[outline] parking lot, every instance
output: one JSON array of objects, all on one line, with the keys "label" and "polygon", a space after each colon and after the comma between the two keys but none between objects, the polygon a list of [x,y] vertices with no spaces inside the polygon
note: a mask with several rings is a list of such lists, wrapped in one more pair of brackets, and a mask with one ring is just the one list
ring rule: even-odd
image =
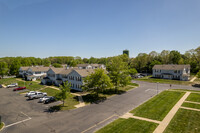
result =
[{"label": "parking lot", "polygon": [[18,93],[23,91],[13,91],[13,88],[0,88],[0,99],[1,97],[0,104],[0,114],[2,118],[2,120],[5,124],[7,128],[8,127],[17,124],[21,122],[24,122],[32,119],[32,117],[46,117],[48,114],[48,109],[51,105],[52,106],[62,103],[59,101],[48,104],[38,103],[39,99],[30,100],[29,101],[27,97],[25,97],[25,94],[20,94]]}]

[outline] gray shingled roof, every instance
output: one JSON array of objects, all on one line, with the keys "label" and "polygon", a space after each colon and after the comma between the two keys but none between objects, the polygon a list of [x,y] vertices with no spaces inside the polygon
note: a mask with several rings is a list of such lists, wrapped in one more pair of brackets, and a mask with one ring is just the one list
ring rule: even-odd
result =
[{"label": "gray shingled roof", "polygon": [[77,67],[86,67],[90,65],[91,64],[77,64]]},{"label": "gray shingled roof", "polygon": [[155,66],[151,69],[155,69],[166,70],[183,70],[185,68],[186,69],[190,69],[190,65],[177,65],[171,64],[173,65],[153,65]]},{"label": "gray shingled roof", "polygon": [[91,64],[91,66],[96,67],[98,67],[102,65],[103,64]]},{"label": "gray shingled roof", "polygon": [[21,70],[26,71],[31,67],[20,67]]},{"label": "gray shingled roof", "polygon": [[35,72],[38,71],[36,72],[41,71],[48,71],[50,67],[44,67],[41,66],[37,67],[28,67],[34,72]]},{"label": "gray shingled roof", "polygon": [[63,74],[67,75],[74,69],[71,68],[69,69],[65,69],[60,71],[58,74]]},{"label": "gray shingled roof", "polygon": [[57,68],[51,67],[51,70],[55,72],[55,74],[58,74],[62,71],[66,69],[67,68]]},{"label": "gray shingled roof", "polygon": [[81,75],[83,77],[85,77],[89,75],[90,74],[95,72],[94,69],[76,69],[73,71],[75,71]]}]

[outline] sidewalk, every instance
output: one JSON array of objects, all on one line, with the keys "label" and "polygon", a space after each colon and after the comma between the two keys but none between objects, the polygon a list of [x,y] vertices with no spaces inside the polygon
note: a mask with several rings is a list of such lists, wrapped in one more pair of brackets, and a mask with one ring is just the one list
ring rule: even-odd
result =
[{"label": "sidewalk", "polygon": [[196,76],[189,81],[189,82],[193,82],[197,77]]},{"label": "sidewalk", "polygon": [[186,92],[185,94],[176,104],[170,111],[167,115],[163,120],[154,131],[153,133],[162,133],[166,128],[176,113],[181,106],[182,104],[189,95],[191,92]]}]

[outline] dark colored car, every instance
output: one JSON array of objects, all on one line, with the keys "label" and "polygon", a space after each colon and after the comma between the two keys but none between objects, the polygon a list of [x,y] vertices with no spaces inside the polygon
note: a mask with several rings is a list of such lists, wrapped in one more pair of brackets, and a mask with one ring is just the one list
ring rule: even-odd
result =
[{"label": "dark colored car", "polygon": [[50,97],[44,101],[44,104],[47,104],[55,101],[55,98],[54,97]]},{"label": "dark colored car", "polygon": [[26,87],[20,87],[13,89],[13,91],[16,91],[26,89]]}]

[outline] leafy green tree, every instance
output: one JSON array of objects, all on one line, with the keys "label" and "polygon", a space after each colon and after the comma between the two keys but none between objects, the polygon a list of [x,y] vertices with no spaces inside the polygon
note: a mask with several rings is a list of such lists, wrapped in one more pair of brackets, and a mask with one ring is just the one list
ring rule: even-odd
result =
[{"label": "leafy green tree", "polygon": [[140,72],[145,71],[147,70],[146,65],[147,67],[148,59],[148,55],[145,53],[139,53],[137,57],[133,60],[133,64],[134,68],[138,69],[136,70]]},{"label": "leafy green tree", "polygon": [[138,73],[136,69],[135,68],[131,68],[130,70],[129,68],[129,74],[132,76],[136,75]]},{"label": "leafy green tree", "polygon": [[156,60],[155,60],[151,62],[149,66],[149,67],[150,72],[152,72],[152,67],[153,69],[154,65],[160,65],[162,63]]},{"label": "leafy green tree", "polygon": [[43,60],[43,64],[45,67],[49,67],[51,63],[49,59],[45,59]]},{"label": "leafy green tree", "polygon": [[77,66],[77,61],[76,60],[72,60],[69,64],[72,68],[73,67]]},{"label": "leafy green tree", "polygon": [[160,54],[161,60],[163,64],[169,64],[169,57],[170,51],[166,50],[163,50]]},{"label": "leafy green tree", "polygon": [[181,59],[181,55],[180,52],[174,50],[172,51],[171,51],[169,55],[170,63],[177,64],[178,64],[180,59]]},{"label": "leafy green tree", "polygon": [[115,56],[117,57],[113,57],[110,61],[107,66],[107,69],[109,73],[109,76],[111,80],[115,87],[116,92],[118,88],[122,83],[123,86],[123,80],[125,80],[121,78],[126,78],[128,75],[127,70],[128,72],[128,64],[127,62],[123,62],[122,58],[119,57],[121,56]]},{"label": "leafy green tree", "polygon": [[92,64],[97,63],[97,59],[93,57],[90,57],[89,62],[89,64]]},{"label": "leafy green tree", "polygon": [[196,75],[198,79],[199,77],[200,79],[200,70],[199,70]]},{"label": "leafy green tree", "polygon": [[55,63],[52,65],[57,68],[62,68],[63,66],[61,64]]},{"label": "leafy green tree", "polygon": [[15,59],[12,63],[10,67],[10,74],[12,75],[16,75],[16,77],[19,73],[19,69],[21,66],[21,64],[19,60],[17,59]]},{"label": "leafy green tree", "polygon": [[3,76],[7,74],[8,72],[8,68],[7,63],[3,62],[0,62],[0,74],[3,79]]},{"label": "leafy green tree", "polygon": [[127,86],[129,82],[130,82],[132,78],[130,77],[128,72],[122,72],[120,75],[120,86],[123,86],[121,87],[126,86]]},{"label": "leafy green tree", "polygon": [[112,85],[111,81],[109,77],[105,72],[103,69],[95,69],[95,71],[96,72],[92,73],[84,79],[84,83],[85,83],[83,88],[86,90],[91,90],[96,93],[96,94],[98,98],[98,95],[99,91],[103,91],[104,89],[112,87]]},{"label": "leafy green tree", "polygon": [[67,97],[68,95],[69,97],[71,84],[70,83],[69,84],[67,80],[66,82],[64,82],[62,86],[60,88],[61,91],[56,95],[56,97],[58,100],[62,100],[63,104],[64,107],[65,100]]}]

